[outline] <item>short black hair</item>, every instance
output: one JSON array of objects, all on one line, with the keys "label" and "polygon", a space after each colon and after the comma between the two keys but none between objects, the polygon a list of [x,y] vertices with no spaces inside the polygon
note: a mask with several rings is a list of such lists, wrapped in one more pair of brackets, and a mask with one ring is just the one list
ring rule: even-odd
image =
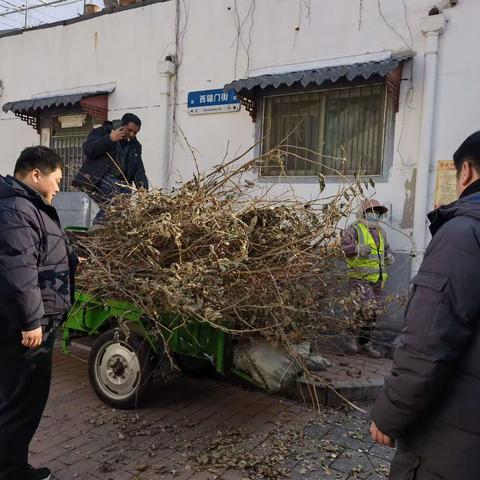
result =
[{"label": "short black hair", "polygon": [[122,125],[126,126],[130,123],[134,123],[136,125],[140,128],[141,128],[141,121],[139,117],[132,113],[128,113],[124,114],[121,120],[122,121]]},{"label": "short black hair", "polygon": [[480,173],[480,131],[477,131],[466,138],[454,154],[453,157],[454,162],[457,172],[460,172],[462,166],[465,161],[469,161],[472,165],[474,169]]},{"label": "short black hair", "polygon": [[22,176],[35,169],[39,169],[45,175],[49,174],[58,169],[63,169],[63,164],[60,156],[56,152],[49,148],[44,146],[34,146],[32,147],[28,147],[23,150],[16,162],[14,170],[14,175],[18,174]]}]

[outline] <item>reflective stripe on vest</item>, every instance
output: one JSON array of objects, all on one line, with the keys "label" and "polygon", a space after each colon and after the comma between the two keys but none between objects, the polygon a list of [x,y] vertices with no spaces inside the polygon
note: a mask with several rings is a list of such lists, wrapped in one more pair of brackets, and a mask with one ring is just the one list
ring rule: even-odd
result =
[{"label": "reflective stripe on vest", "polygon": [[347,263],[350,268],[349,274],[350,278],[353,278],[376,283],[380,281],[383,283],[387,280],[388,276],[385,270],[385,241],[383,235],[379,229],[377,229],[379,244],[377,245],[374,238],[367,227],[361,223],[353,225],[358,236],[357,246],[366,245],[370,247],[370,255],[367,257],[357,257],[347,258]]}]

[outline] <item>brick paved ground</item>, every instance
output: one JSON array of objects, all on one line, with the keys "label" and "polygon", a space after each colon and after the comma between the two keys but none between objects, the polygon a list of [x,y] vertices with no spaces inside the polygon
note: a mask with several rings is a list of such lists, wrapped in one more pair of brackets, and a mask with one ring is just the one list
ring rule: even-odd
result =
[{"label": "brick paved ground", "polygon": [[[368,402],[376,398],[384,382],[384,377],[391,371],[392,361],[386,358],[376,359],[369,358],[364,355],[346,355],[338,353],[328,353],[323,355],[334,364],[324,371],[318,372],[318,376],[323,382],[315,384],[317,397],[322,404],[330,406],[338,406],[344,403],[339,394],[344,398],[356,402]],[[289,391],[294,398],[299,398],[308,391],[308,386],[304,385],[305,381],[302,377],[298,382],[298,385]],[[298,386],[301,387],[299,392]]]},{"label": "brick paved ground", "polygon": [[95,397],[88,384],[86,364],[77,359],[66,357],[56,350],[53,384],[49,402],[39,429],[31,445],[31,463],[36,466],[49,465],[59,480],[87,479],[118,480],[136,479],[140,480],[159,479],[198,480],[218,479],[233,480],[262,478],[323,479],[380,479],[385,477],[392,450],[372,445],[367,436],[367,417],[361,414],[323,408],[320,416],[297,402],[211,379],[180,378],[167,385],[154,385],[150,399],[146,406],[137,412],[122,412],[106,407]]}]

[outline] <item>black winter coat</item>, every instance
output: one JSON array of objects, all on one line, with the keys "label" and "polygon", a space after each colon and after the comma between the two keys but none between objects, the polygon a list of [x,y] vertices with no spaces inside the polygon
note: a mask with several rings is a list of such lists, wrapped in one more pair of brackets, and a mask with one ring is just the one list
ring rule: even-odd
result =
[{"label": "black winter coat", "polygon": [[50,323],[53,318],[57,319],[63,317],[72,304],[73,290],[73,275],[79,259],[70,246],[61,228],[55,208],[45,203],[39,194],[13,177],[0,177],[0,343],[5,345],[20,338],[20,332],[31,330]]},{"label": "black winter coat", "polygon": [[372,412],[372,417],[380,430],[398,441],[398,450],[393,462],[390,480],[476,480],[480,477],[480,224],[480,181],[473,190],[476,192],[430,214],[432,238],[419,271],[413,281],[413,288],[406,310],[406,326],[401,335],[401,343],[395,354],[393,370],[389,376]]},{"label": "black winter coat", "polygon": [[[121,156],[121,149],[120,142],[113,142],[110,138],[110,133],[112,130],[111,122],[105,122],[102,126],[92,130],[85,141],[83,148],[86,158],[79,171],[72,182],[72,186],[88,191],[95,191],[101,179],[112,170],[112,157],[117,165],[122,165]],[[126,179],[130,185],[134,184],[139,188],[143,188],[148,189],[149,185],[142,159],[142,147],[139,140],[135,139],[130,142],[130,146],[128,156],[125,160],[125,175]]]}]

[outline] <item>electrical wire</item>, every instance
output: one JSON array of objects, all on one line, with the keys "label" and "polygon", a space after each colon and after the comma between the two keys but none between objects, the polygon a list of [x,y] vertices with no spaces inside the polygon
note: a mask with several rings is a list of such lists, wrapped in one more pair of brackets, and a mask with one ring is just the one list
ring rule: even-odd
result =
[{"label": "electrical wire", "polygon": [[[397,37],[401,39],[405,46],[409,49],[411,49],[411,47],[406,40],[403,35],[399,33],[387,19],[382,11],[381,0],[377,0],[377,5],[379,13],[381,17],[386,25]],[[406,9],[406,7],[405,3],[402,4],[404,5]],[[411,35],[411,31],[409,27],[409,29]]]},{"label": "electrical wire", "polygon": [[[33,20],[38,25],[59,21],[67,17],[60,18],[49,13],[47,9],[61,8],[78,2],[78,0],[55,0],[51,1],[41,0],[36,1],[41,2],[30,5],[26,4],[20,6],[8,0],[0,0],[5,5],[7,5],[12,8],[3,7],[7,10],[0,12],[0,17],[8,17],[10,21],[14,21],[22,26],[18,28],[25,28],[35,25],[28,25],[28,20]],[[17,15],[23,15],[23,21],[18,20]],[[31,11],[31,10],[37,10],[34,16]]]},{"label": "electrical wire", "polygon": [[[61,19],[50,14],[45,11],[41,10],[43,11],[39,11],[40,14],[50,18],[51,19],[55,21],[60,21]],[[43,0],[38,0],[41,4],[47,8],[54,8],[54,6],[50,6]]]},{"label": "electrical wire", "polygon": [[48,2],[43,2],[40,4],[36,4],[29,7],[27,6],[22,6],[20,7],[12,3],[7,0],[1,0],[5,3],[9,5],[14,8],[11,10],[6,12],[2,12],[2,16],[14,13],[21,13],[26,11],[30,11],[35,9],[48,7],[52,7],[56,8],[66,6],[77,2],[77,0],[55,0]]},{"label": "electrical wire", "polygon": [[[413,103],[414,91],[414,82],[413,61],[411,62],[410,77],[410,85],[405,97],[402,119],[401,128],[397,145],[396,151],[404,167],[412,167],[413,165],[406,162],[401,151],[401,145],[404,133],[406,121],[406,115],[407,109],[414,109]],[[385,24],[403,43],[409,50],[413,50],[413,35],[411,27],[408,20],[408,9],[405,0],[400,0],[403,7],[404,17],[405,23],[409,33],[410,43],[408,43],[404,36],[398,32],[386,18],[382,9],[381,0],[377,0],[377,6],[379,14]],[[362,8],[363,0],[360,0],[360,15],[362,12]],[[361,25],[361,19],[358,24]]]},{"label": "electrical wire", "polygon": [[[20,21],[14,18],[9,17],[9,20],[13,20],[21,25],[21,26],[17,28],[25,28],[28,17],[34,20],[40,24],[45,23],[43,20],[36,17],[29,13],[29,9],[24,9],[25,12],[23,21]],[[0,17],[5,17],[8,15],[22,15],[22,13],[17,9],[21,8],[12,3],[7,0],[0,0],[3,3],[10,6],[16,9],[0,13]],[[2,8],[7,8],[6,6]]]},{"label": "electrical wire", "polygon": [[[235,45],[234,74],[234,78],[237,79],[237,69],[240,47],[241,45],[246,55],[246,67],[245,76],[246,76],[250,67],[250,51],[252,43],[252,34],[254,26],[254,15],[256,8],[256,0],[252,0],[245,16],[241,21],[237,0],[235,0],[234,3],[234,12],[233,10],[235,28],[237,30],[235,39],[233,41],[231,46]],[[250,25],[248,35],[248,42],[246,45],[243,39],[243,30],[249,18],[250,18]]]}]

